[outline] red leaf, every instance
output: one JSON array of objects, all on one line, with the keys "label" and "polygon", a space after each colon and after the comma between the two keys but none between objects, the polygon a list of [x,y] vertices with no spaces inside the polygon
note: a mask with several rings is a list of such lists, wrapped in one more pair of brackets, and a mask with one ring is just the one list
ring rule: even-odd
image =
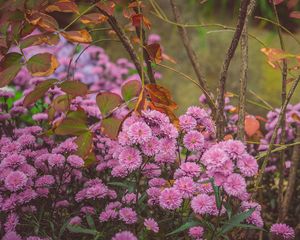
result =
[{"label": "red leaf", "polygon": [[260,124],[258,120],[253,116],[252,115],[248,115],[247,117],[246,115],[245,122],[245,130],[246,134],[250,137],[254,135],[259,129],[260,128]]},{"label": "red leaf", "polygon": [[148,28],[149,29],[151,28],[151,24],[149,20],[150,19],[148,19],[144,16],[141,14],[134,14],[131,16],[132,24],[135,27],[140,27],[141,25],[142,24]]},{"label": "red leaf", "polygon": [[153,61],[157,64],[159,64],[162,60],[162,50],[160,46],[160,44],[156,43],[155,43],[145,46],[146,50],[148,53],[152,61]]}]

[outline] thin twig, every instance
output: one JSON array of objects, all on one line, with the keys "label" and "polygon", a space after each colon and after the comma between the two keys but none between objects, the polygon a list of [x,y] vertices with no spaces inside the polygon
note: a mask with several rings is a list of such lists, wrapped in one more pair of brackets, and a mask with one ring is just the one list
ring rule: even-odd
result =
[{"label": "thin twig", "polygon": [[[198,58],[196,54],[191,45],[186,28],[182,27],[178,25],[177,28],[188,56],[193,68],[196,75],[199,83],[204,91],[205,96],[207,100],[207,102],[212,111],[212,114],[213,118],[216,114],[217,110],[215,106],[214,101],[212,98],[212,94],[209,89],[207,83],[203,74],[201,71],[200,63]],[[180,14],[177,6],[175,2],[175,0],[170,0],[171,6],[173,11],[174,19],[175,17],[175,22],[178,23],[182,22]]]},{"label": "thin twig", "polygon": [[257,98],[266,105],[269,109],[269,110],[273,110],[275,108],[273,106],[260,96],[252,90],[250,89],[249,88],[249,92]]},{"label": "thin twig", "polygon": [[225,122],[224,113],[225,99],[224,99],[226,88],[226,83],[229,67],[238,45],[244,26],[247,13],[248,6],[250,2],[250,0],[242,0],[241,3],[238,19],[237,27],[230,45],[229,49],[228,49],[223,63],[219,81],[217,101],[217,110],[216,119],[217,131],[216,135],[218,140],[222,139],[224,134]]},{"label": "thin twig", "polygon": [[287,107],[297,87],[300,80],[300,76],[298,76],[298,77],[294,82],[291,88],[288,93],[286,100],[284,104],[281,108],[279,115],[278,120],[274,129],[269,145],[268,149],[265,156],[261,167],[259,173],[255,182],[255,188],[257,189],[259,186],[262,180],[262,178],[269,160],[270,155],[272,151],[275,141],[277,136],[278,130],[280,127],[283,116],[283,113]]},{"label": "thin twig", "polygon": [[248,7],[247,14],[244,27],[241,38],[241,58],[242,62],[241,66],[240,85],[240,94],[238,106],[239,110],[237,128],[238,126],[237,134],[237,138],[242,141],[244,141],[245,136],[244,125],[245,119],[245,115],[246,107],[245,109],[247,87],[248,73],[248,23],[248,19],[251,15],[255,7],[256,1],[257,0],[251,0],[249,5]]},{"label": "thin twig", "polygon": [[[285,151],[281,151],[280,153],[279,172],[280,176],[279,178],[278,201],[277,203],[279,207],[279,214],[278,221],[281,222],[282,210],[281,206],[283,201],[283,185],[284,181],[285,161]],[[283,106],[286,99],[287,89],[287,70],[288,68],[286,59],[283,59],[282,78],[282,90],[281,96],[282,106]],[[280,22],[276,6],[273,0],[272,2],[273,10],[278,24],[277,27],[278,36],[280,41],[281,50],[285,52],[285,47],[282,34],[282,30],[280,27]],[[286,132],[286,108],[283,112],[283,116],[281,122],[281,133],[280,144],[285,144]]]}]

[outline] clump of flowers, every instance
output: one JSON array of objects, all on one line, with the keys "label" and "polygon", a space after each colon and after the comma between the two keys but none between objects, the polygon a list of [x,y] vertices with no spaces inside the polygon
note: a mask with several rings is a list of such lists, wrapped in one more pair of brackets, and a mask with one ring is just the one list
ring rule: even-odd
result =
[{"label": "clump of flowers", "polygon": [[295,233],[293,229],[289,226],[285,224],[281,223],[275,223],[277,224],[273,224],[270,229],[270,232],[272,236],[272,239],[277,240],[289,240],[294,239],[295,235]]}]

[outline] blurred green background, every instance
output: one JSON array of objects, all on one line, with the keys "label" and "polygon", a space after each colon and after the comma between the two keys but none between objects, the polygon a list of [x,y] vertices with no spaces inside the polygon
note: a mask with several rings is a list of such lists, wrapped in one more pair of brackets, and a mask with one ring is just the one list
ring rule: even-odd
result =
[{"label": "blurred green background", "polygon": [[[233,31],[222,30],[215,28],[188,28],[190,40],[201,62],[202,70],[205,74],[210,88],[215,92],[223,60],[233,35]],[[274,107],[280,106],[281,98],[281,75],[280,70],[275,70],[270,67],[260,49],[264,47],[256,40],[250,37],[249,40],[249,71],[248,90],[251,90],[263,98]],[[235,26],[237,19],[238,10],[240,1],[220,0],[210,0],[206,1],[194,0],[177,0],[184,23],[192,24],[209,23],[218,23],[229,26]],[[194,73],[180,38],[178,34],[176,26],[161,20],[151,13],[151,8],[146,15],[150,18],[152,25],[151,33],[155,33],[160,35],[162,40],[161,43],[166,53],[176,59],[177,65],[167,62],[163,63],[171,66],[177,70],[182,71],[196,80]],[[183,112],[189,105],[198,104],[198,99],[201,94],[200,89],[192,83],[176,73],[167,69],[159,67],[155,69],[162,73],[163,77],[159,82],[171,90],[175,99],[180,106],[178,112]],[[255,36],[270,48],[279,48],[279,41],[275,26],[267,23],[261,20],[255,20],[254,16],[261,16],[269,19],[276,20],[270,4],[268,0],[258,0],[255,12],[250,22],[249,33]],[[240,60],[240,48],[238,48],[230,67],[228,78],[227,90],[234,93],[238,94],[239,90]],[[300,20],[292,19],[288,17],[290,10],[288,10],[285,4],[278,6],[278,11],[283,25],[291,30],[299,40],[300,38]],[[289,35],[285,33],[283,35],[287,51],[294,54],[300,54],[300,45]],[[171,11],[169,0],[159,0],[157,1],[170,20],[173,20],[173,15]],[[122,47],[117,44],[112,43],[112,47],[105,48],[113,58],[121,57]],[[256,114],[263,114],[267,110],[252,104],[247,104],[247,111]],[[298,87],[294,96],[292,102],[300,101],[300,88]],[[249,99],[260,102],[254,95],[248,93]],[[232,98],[234,102],[237,98]],[[296,9],[300,8],[297,4]]]}]

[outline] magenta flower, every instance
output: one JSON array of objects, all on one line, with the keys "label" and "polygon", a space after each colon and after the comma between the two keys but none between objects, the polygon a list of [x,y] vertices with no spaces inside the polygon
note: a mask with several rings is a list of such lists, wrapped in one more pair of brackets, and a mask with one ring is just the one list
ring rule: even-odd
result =
[{"label": "magenta flower", "polygon": [[195,129],[197,125],[197,121],[191,116],[187,115],[183,115],[179,117],[179,122],[180,128],[187,132]]},{"label": "magenta flower", "polygon": [[183,200],[182,199],[182,195],[179,191],[174,188],[167,188],[162,191],[160,196],[159,199],[159,203],[162,208],[172,210],[179,208]]},{"label": "magenta flower", "polygon": [[117,218],[118,214],[115,210],[109,209],[106,210],[100,213],[99,217],[99,221],[102,222],[106,222],[110,220],[113,220]]},{"label": "magenta flower", "polygon": [[49,154],[48,157],[48,164],[52,167],[63,167],[65,162],[65,157],[63,155],[59,154]]},{"label": "magenta flower", "polygon": [[37,187],[42,187],[49,186],[55,183],[55,180],[53,176],[51,175],[45,175],[40,177],[36,180],[35,185]]},{"label": "magenta flower", "polygon": [[280,240],[291,240],[295,238],[295,233],[293,229],[289,226],[285,224],[281,223],[275,223],[277,224],[273,224],[270,229],[270,234],[271,232],[272,236],[276,237]]},{"label": "magenta flower", "polygon": [[213,200],[209,195],[205,194],[199,194],[199,195],[193,198],[191,202],[191,207],[196,214],[204,215],[205,214],[212,214],[213,211],[215,207],[214,204],[215,204]]},{"label": "magenta flower", "polygon": [[199,151],[203,150],[204,144],[204,138],[202,134],[200,132],[196,131],[190,131],[184,136],[183,141],[184,144],[186,148],[190,151]]},{"label": "magenta flower", "polygon": [[144,220],[144,225],[146,228],[146,229],[154,232],[157,233],[159,232],[159,227],[156,221],[153,218],[149,218]]},{"label": "magenta flower", "polygon": [[26,185],[28,179],[26,175],[23,172],[19,171],[14,171],[10,173],[9,173],[5,179],[5,181],[4,183],[6,188],[11,191],[14,192],[21,189]]},{"label": "magenta flower", "polygon": [[84,166],[84,160],[80,157],[76,155],[71,155],[67,158],[67,162],[72,166],[70,167],[79,168]]},{"label": "magenta flower", "polygon": [[137,220],[137,215],[135,211],[130,208],[126,207],[119,210],[119,215],[120,219],[126,223],[127,224],[132,224],[136,222]]},{"label": "magenta flower", "polygon": [[231,195],[229,196],[233,196],[237,197],[245,192],[246,192],[246,184],[245,179],[240,175],[235,173],[229,176],[224,184],[224,188],[227,194]]},{"label": "magenta flower", "polygon": [[69,220],[69,224],[72,225],[80,225],[82,221],[82,219],[78,216],[76,216],[74,217]]},{"label": "magenta flower", "polygon": [[257,174],[258,170],[258,165],[256,159],[252,156],[248,154],[244,154],[240,156],[238,162],[237,160],[237,165],[241,172],[243,176],[250,177],[251,177]]},{"label": "magenta flower", "polygon": [[130,147],[125,147],[121,152],[119,156],[119,161],[120,165],[131,171],[136,169],[139,168],[142,162],[142,159],[140,153],[137,149]]},{"label": "magenta flower", "polygon": [[190,177],[182,177],[178,179],[177,179],[174,184],[174,188],[178,190],[178,191],[182,193],[183,198],[188,198],[192,197],[195,192],[196,188],[195,184],[192,178]]},{"label": "magenta flower", "polygon": [[14,231],[12,232],[8,232],[3,236],[2,240],[22,240],[22,237],[15,232]]},{"label": "magenta flower", "polygon": [[124,232],[120,232],[115,235],[112,239],[113,240],[138,240],[131,232],[127,231],[122,231]]}]

